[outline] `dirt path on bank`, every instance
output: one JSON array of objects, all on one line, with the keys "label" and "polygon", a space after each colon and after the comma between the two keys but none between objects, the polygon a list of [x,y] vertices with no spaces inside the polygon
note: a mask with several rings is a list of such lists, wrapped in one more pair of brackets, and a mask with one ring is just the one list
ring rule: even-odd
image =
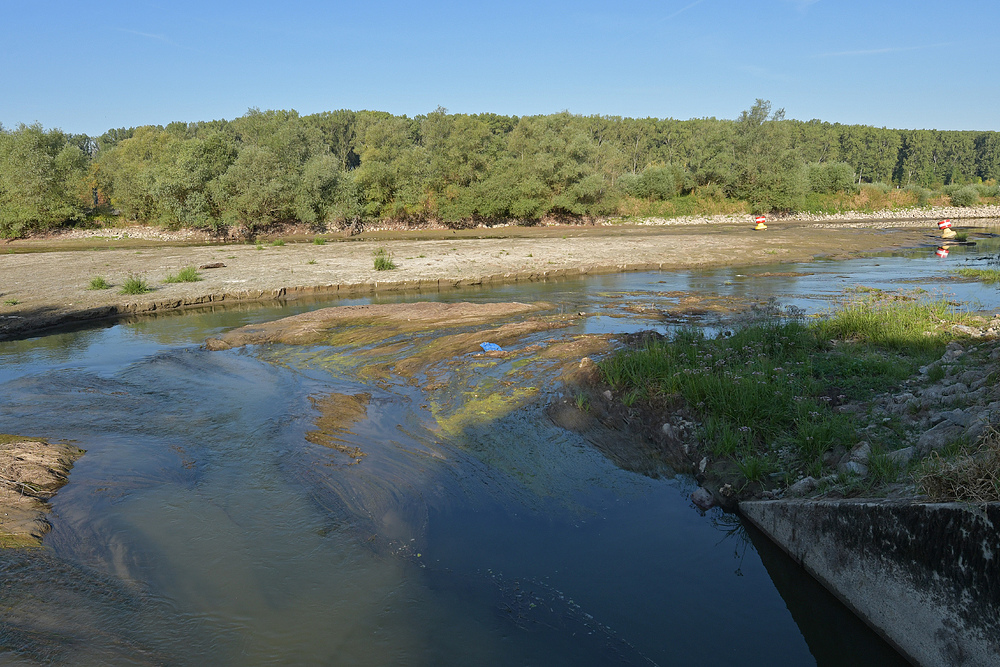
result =
[{"label": "dirt path on bank", "polygon": [[[511,227],[454,231],[385,232],[347,239],[329,235],[326,245],[312,244],[312,237],[286,240],[283,244],[195,244],[190,240],[143,239],[143,230],[109,236],[107,231],[80,236],[12,241],[0,247],[0,339],[16,337],[76,321],[150,312],[218,302],[285,299],[312,294],[345,295],[394,290],[437,290],[467,285],[544,279],[572,275],[640,270],[671,270],[802,261],[821,256],[844,258],[871,251],[937,244],[936,226],[926,220],[884,222],[874,220],[867,223],[773,222],[766,231],[754,231],[750,223],[536,227]],[[165,279],[188,266],[225,265],[198,271],[203,280],[189,283],[164,283]],[[153,291],[136,297],[118,293],[129,275],[143,277]],[[397,269],[376,272],[372,254],[381,247],[389,252]],[[102,277],[113,287],[101,290],[87,289],[94,278]],[[996,226],[999,220],[980,220],[975,226]]]}]

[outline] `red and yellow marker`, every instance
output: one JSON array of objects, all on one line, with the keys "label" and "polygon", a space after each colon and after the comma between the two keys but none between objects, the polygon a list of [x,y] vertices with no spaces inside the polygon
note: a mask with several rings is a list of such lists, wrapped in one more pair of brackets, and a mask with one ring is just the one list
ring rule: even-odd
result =
[{"label": "red and yellow marker", "polygon": [[767,228],[765,221],[765,215],[759,215],[755,217],[756,227],[753,229],[758,230],[763,230]]}]

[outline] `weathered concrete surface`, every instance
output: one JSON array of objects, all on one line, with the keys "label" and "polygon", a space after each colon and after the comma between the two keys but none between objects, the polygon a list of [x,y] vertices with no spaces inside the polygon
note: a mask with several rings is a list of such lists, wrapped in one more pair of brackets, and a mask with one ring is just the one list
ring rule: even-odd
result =
[{"label": "weathered concrete surface", "polygon": [[977,507],[961,504],[922,504],[909,502],[849,500],[831,501],[776,501],[746,501],[739,505],[743,514],[915,664],[931,666],[999,665],[1000,657],[1000,504]]}]

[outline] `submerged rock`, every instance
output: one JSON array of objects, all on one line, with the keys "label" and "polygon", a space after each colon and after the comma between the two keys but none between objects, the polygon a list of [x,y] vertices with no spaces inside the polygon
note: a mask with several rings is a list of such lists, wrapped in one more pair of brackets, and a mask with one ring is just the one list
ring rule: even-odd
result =
[{"label": "submerged rock", "polygon": [[691,500],[697,507],[703,511],[707,511],[716,505],[715,499],[712,493],[702,487],[700,487],[691,494]]}]

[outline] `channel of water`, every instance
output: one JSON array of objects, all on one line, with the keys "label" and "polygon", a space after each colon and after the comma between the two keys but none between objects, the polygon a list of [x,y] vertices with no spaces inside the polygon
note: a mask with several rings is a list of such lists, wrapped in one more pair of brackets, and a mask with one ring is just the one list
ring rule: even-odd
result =
[{"label": "channel of water", "polygon": [[[998,239],[988,238],[938,259],[933,248],[847,261],[693,272],[625,274],[416,295],[394,294],[347,302],[294,301],[280,306],[253,305],[156,316],[0,343],[0,431],[72,441],[87,451],[52,504],[52,529],[42,550],[0,552],[0,664],[111,664],[602,665],[607,664],[882,665],[906,663],[768,542],[717,508],[703,515],[688,501],[695,482],[667,471],[649,477],[619,469],[578,436],[553,425],[543,407],[553,396],[555,367],[533,362],[528,353],[505,360],[463,354],[411,379],[375,372],[365,346],[261,346],[214,353],[201,348],[205,339],[246,323],[266,321],[325,305],[412,300],[551,302],[557,311],[589,313],[571,330],[533,334],[517,344],[527,350],[545,337],[669,328],[691,318],[660,316],[692,295],[716,302],[766,298],[818,312],[852,288],[924,289],[980,310],[1000,310],[1000,289],[951,280],[950,271],[961,266],[985,268],[997,257]],[[317,400],[333,396],[363,407],[332,434],[335,447],[316,443]],[[399,355],[431,342],[438,331],[398,340]]]}]

